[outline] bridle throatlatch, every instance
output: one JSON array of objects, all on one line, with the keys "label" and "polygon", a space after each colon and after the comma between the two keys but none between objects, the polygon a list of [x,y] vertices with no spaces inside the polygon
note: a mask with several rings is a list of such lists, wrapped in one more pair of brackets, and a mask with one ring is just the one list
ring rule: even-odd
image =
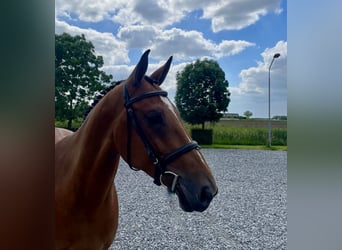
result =
[{"label": "bridle throatlatch", "polygon": [[[148,155],[155,167],[154,183],[159,186],[163,184],[162,179],[163,174],[168,174],[173,175],[173,181],[171,187],[168,189],[172,192],[175,192],[175,188],[179,177],[176,173],[166,170],[167,165],[168,165],[174,160],[184,154],[190,151],[195,149],[199,149],[199,145],[196,141],[192,141],[178,148],[172,152],[166,155],[162,156],[157,156],[138,122],[133,109],[132,104],[140,101],[144,99],[156,96],[162,96],[167,97],[167,92],[162,90],[153,91],[142,94],[136,97],[130,98],[126,85],[123,86],[125,103],[125,107],[127,112],[127,162],[131,169],[138,171],[139,169],[134,168],[131,163],[131,128],[134,128],[141,139]],[[152,79],[145,76],[144,78],[150,82]]]}]

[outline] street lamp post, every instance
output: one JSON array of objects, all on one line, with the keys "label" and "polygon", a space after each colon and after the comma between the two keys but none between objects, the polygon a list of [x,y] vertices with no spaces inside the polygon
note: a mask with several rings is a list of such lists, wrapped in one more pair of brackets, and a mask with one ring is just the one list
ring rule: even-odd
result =
[{"label": "street lamp post", "polygon": [[274,61],[274,59],[279,57],[280,55],[280,53],[275,53],[273,57],[271,63],[269,67],[268,82],[268,146],[271,147],[271,121],[270,104],[270,73],[271,67]]}]

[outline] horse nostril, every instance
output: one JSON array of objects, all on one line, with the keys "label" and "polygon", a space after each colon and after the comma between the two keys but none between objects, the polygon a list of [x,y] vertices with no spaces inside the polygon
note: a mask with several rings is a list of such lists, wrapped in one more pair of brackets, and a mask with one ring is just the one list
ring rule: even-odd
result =
[{"label": "horse nostril", "polygon": [[213,199],[213,195],[210,191],[208,187],[204,187],[201,192],[200,197],[200,202],[203,203],[208,203]]}]

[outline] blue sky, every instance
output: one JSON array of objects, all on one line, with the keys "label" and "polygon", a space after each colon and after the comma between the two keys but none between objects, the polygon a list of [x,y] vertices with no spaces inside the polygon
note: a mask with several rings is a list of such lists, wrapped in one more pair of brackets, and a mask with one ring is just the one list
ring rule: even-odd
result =
[{"label": "blue sky", "polygon": [[231,94],[231,102],[228,108],[228,112],[242,115],[246,110],[250,110],[254,117],[268,117],[268,68],[274,54],[281,53],[280,57],[273,62],[271,74],[271,116],[278,115],[287,115],[287,84],[286,80],[287,64],[287,2],[279,0],[265,0],[261,1],[249,0],[194,0],[190,1],[180,0],[109,0],[97,1],[82,0],[78,1],[56,0],[55,29],[57,34],[65,32],[73,35],[84,34],[86,38],[94,44],[96,52],[104,57],[104,65],[103,70],[113,75],[115,80],[121,80],[127,77],[139,59],[143,51],[151,49],[148,73],[153,71],[173,54],[174,60],[168,76],[162,87],[169,92],[170,98],[173,102],[176,89],[176,72],[182,70],[186,64],[197,59],[208,58],[216,60],[225,72]]}]

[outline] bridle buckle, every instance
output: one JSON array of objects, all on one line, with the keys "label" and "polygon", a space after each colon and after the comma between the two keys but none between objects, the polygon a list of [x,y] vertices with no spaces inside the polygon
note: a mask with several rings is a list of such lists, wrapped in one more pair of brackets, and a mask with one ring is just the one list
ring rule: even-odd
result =
[{"label": "bridle buckle", "polygon": [[[175,193],[175,188],[179,177],[180,176],[175,173],[171,171],[165,171],[164,173],[160,175],[160,183],[168,188],[169,188],[169,189],[171,193]],[[163,174],[170,174],[174,176],[171,187],[170,188],[166,185],[164,184],[162,180]]]},{"label": "bridle buckle", "polygon": [[159,163],[159,162],[158,158],[155,158],[155,160],[153,162],[154,165],[158,165]]}]

